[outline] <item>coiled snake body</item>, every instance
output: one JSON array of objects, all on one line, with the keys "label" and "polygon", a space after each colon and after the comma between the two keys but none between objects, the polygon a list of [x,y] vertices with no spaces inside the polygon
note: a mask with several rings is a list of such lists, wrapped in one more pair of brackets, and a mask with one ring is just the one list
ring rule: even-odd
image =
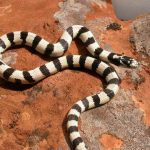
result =
[{"label": "coiled snake body", "polygon": [[[38,52],[47,56],[60,57],[54,60],[32,70],[26,71],[22,71],[14,69],[7,65],[0,59],[0,76],[6,80],[15,83],[28,84],[32,84],[37,82],[41,80],[66,68],[83,68],[91,70],[98,74],[106,80],[107,86],[103,91],[91,96],[89,96],[75,103],[69,112],[67,118],[68,119],[67,126],[68,131],[70,139],[72,143],[73,149],[78,150],[86,150],[87,148],[80,135],[78,128],[78,120],[81,113],[89,109],[100,106],[110,101],[119,90],[119,86],[120,80],[115,70],[105,62],[110,62],[117,65],[122,65],[128,67],[137,67],[139,62],[129,57],[107,51],[101,48],[96,41],[92,33],[86,27],[79,25],[73,25],[66,30],[58,42],[54,44],[51,44],[45,40],[33,33],[21,31],[13,32],[4,35],[0,37],[0,53],[4,52],[8,47],[16,45],[25,45],[30,46]],[[77,55],[62,56],[66,50],[67,50],[71,43],[74,38],[78,38],[82,40],[86,47],[93,57]]]}]

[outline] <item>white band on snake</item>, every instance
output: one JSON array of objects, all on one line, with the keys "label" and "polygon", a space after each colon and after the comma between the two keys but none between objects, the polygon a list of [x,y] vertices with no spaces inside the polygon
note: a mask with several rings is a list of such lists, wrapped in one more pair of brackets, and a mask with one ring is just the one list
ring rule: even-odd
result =
[{"label": "white band on snake", "polygon": [[[106,103],[111,100],[118,91],[119,87],[120,80],[115,70],[105,62],[109,62],[118,65],[122,65],[128,67],[137,67],[139,62],[129,57],[107,51],[100,48],[93,35],[86,27],[79,25],[73,25],[66,30],[58,42],[54,44],[52,44],[40,37],[33,33],[21,31],[13,32],[4,35],[0,37],[0,53],[4,52],[7,49],[12,46],[19,45],[25,45],[30,46],[37,51],[42,54],[47,56],[56,57],[60,57],[52,61],[47,63],[43,65],[32,70],[27,71],[23,71],[14,69],[7,65],[0,59],[0,77],[1,77],[10,82],[22,84],[32,84],[37,82],[66,68],[71,68],[69,69],[78,68],[84,68],[95,72],[105,79],[107,86],[103,91],[91,96],[89,96],[81,100],[74,104],[70,111],[69,111],[67,119],[68,119],[67,126],[68,131],[70,139],[72,143],[73,149],[78,150],[88,150],[80,135],[78,127],[78,120],[81,113],[85,111],[102,105]],[[73,39],[78,38],[85,44],[87,49],[93,57],[77,55],[62,56],[69,47]]]}]

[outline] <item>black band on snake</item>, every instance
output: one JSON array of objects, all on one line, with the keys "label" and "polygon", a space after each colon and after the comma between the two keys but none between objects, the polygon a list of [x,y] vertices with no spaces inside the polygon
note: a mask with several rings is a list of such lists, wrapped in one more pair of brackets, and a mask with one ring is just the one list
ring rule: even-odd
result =
[{"label": "black band on snake", "polygon": [[[6,80],[15,83],[28,84],[32,84],[37,82],[64,69],[67,68],[84,68],[95,72],[105,79],[107,86],[103,91],[91,96],[89,96],[81,100],[74,104],[70,111],[69,111],[67,119],[68,119],[67,126],[68,131],[70,139],[75,150],[88,150],[80,135],[78,127],[78,120],[81,113],[85,111],[102,105],[106,103],[111,100],[118,91],[119,87],[120,80],[115,70],[105,62],[109,62],[119,66],[120,65],[128,67],[137,67],[139,62],[129,57],[107,51],[101,48],[96,41],[92,33],[86,27],[79,25],[73,25],[66,30],[58,42],[54,44],[48,42],[39,36],[33,33],[21,31],[13,32],[4,35],[0,37],[0,53],[2,53],[7,49],[12,46],[17,45],[25,45],[30,46],[37,51],[42,54],[47,56],[56,57],[60,57],[52,61],[47,63],[43,65],[32,70],[26,71],[22,71],[14,69],[7,65],[0,59],[0,76]],[[93,57],[77,55],[62,56],[69,47],[73,39],[78,38],[83,42],[87,49]]]}]

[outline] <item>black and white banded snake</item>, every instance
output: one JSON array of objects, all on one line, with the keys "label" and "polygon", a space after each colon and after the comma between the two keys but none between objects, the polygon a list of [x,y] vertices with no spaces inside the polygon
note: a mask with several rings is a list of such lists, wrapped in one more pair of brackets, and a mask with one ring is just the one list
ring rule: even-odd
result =
[{"label": "black and white banded snake", "polygon": [[[58,42],[54,44],[51,44],[39,36],[33,33],[21,31],[13,32],[4,35],[0,37],[0,53],[2,53],[7,49],[12,46],[17,45],[26,45],[31,47],[40,53],[47,56],[56,57],[60,57],[52,61],[47,63],[43,65],[32,70],[26,71],[22,71],[14,69],[7,65],[0,59],[0,76],[6,80],[14,83],[27,84],[32,84],[37,82],[66,68],[70,68],[71,69],[76,68],[80,68],[80,69],[84,68],[95,72],[99,75],[104,78],[107,84],[106,88],[102,91],[94,95],[85,98],[81,100],[74,104],[68,114],[67,119],[67,127],[69,135],[74,150],[86,150],[87,148],[80,135],[78,127],[78,120],[81,113],[89,109],[97,107],[102,105],[106,103],[112,99],[119,89],[120,78],[118,76],[115,70],[109,64],[104,62],[109,62],[119,66],[120,65],[128,67],[137,67],[139,62],[129,57],[107,51],[101,48],[96,41],[92,33],[86,27],[79,25],[73,25],[65,30],[65,31]],[[73,39],[78,38],[83,42],[87,49],[93,57],[88,56],[74,55],[62,56],[69,47]]]}]

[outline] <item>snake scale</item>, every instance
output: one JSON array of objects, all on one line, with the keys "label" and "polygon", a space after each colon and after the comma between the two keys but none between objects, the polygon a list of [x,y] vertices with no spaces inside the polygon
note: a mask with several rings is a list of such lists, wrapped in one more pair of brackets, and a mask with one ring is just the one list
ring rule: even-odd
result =
[{"label": "snake scale", "polygon": [[[14,83],[27,84],[32,84],[37,82],[64,69],[67,68],[73,69],[82,68],[90,70],[97,73],[99,75],[104,78],[107,84],[106,88],[102,91],[94,95],[85,98],[79,101],[73,105],[68,114],[67,119],[67,128],[69,135],[70,140],[72,144],[73,149],[78,150],[86,150],[88,149],[80,135],[78,127],[78,120],[81,113],[85,111],[102,105],[106,103],[111,100],[118,91],[119,87],[120,79],[113,67],[112,67],[107,63],[109,62],[119,66],[120,65],[128,67],[138,67],[138,62],[134,59],[130,58],[130,57],[114,53],[107,51],[101,48],[96,41],[91,31],[85,27],[80,25],[73,25],[65,30],[63,34],[56,44],[52,44],[50,43],[34,33],[22,31],[12,32],[4,35],[0,37],[0,53],[2,53],[7,49],[12,46],[19,45],[26,45],[31,47],[40,53],[47,56],[56,57],[60,57],[32,70],[26,71],[17,70],[11,67],[6,64],[0,59],[0,76],[6,80]],[[87,49],[93,57],[88,56],[74,55],[62,56],[69,47],[73,39],[76,38],[80,39],[83,42]]]}]

